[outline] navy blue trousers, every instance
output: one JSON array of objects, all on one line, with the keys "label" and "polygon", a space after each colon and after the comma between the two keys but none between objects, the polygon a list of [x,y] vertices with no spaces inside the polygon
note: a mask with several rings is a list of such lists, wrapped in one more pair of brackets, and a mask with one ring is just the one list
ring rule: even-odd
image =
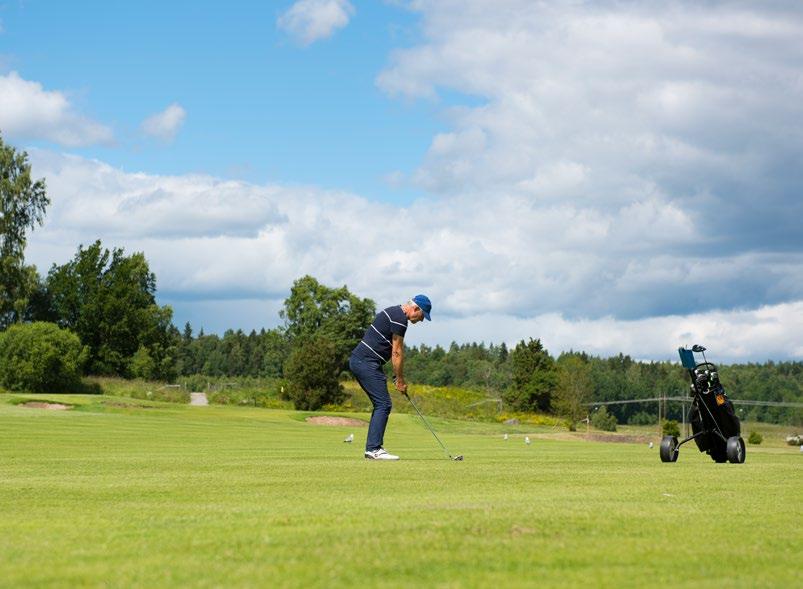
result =
[{"label": "navy blue trousers", "polygon": [[361,387],[365,391],[372,403],[373,407],[366,443],[366,451],[373,451],[383,447],[385,430],[392,407],[392,401],[387,386],[387,379],[379,362],[374,362],[352,355],[349,362],[349,366]]}]

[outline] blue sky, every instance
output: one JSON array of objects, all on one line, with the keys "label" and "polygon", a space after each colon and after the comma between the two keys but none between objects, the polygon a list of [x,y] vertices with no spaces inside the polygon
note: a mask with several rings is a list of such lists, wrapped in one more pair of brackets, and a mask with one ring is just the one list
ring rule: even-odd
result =
[{"label": "blue sky", "polygon": [[803,359],[803,93],[803,8],[791,2],[532,2],[528,0],[285,0],[267,3],[77,3],[0,0],[0,129],[6,142],[29,152],[36,177],[46,177],[52,203],[44,226],[32,233],[26,256],[42,270],[72,258],[79,244],[101,239],[106,246],[144,252],[157,276],[159,302],[173,306],[175,321],[214,331],[273,327],[293,281],[306,273],[387,306],[424,291],[433,301],[433,322],[410,331],[409,343],[496,342],[541,337],[551,352],[578,348],[602,355],[626,352],[640,358],[673,359],[676,347],[699,340],[726,360]]},{"label": "blue sky", "polygon": [[[84,114],[112,126],[116,135],[111,146],[93,145],[74,152],[130,170],[160,174],[203,173],[261,183],[268,181],[309,184],[354,191],[369,197],[407,203],[417,192],[384,182],[389,173],[415,170],[433,135],[444,126],[433,102],[391,101],[375,86],[374,77],[384,66],[391,49],[413,43],[418,35],[415,13],[380,2],[362,3],[344,31],[306,46],[276,26],[277,19],[292,3],[266,2],[199,3],[147,2],[71,2],[5,2],[0,14],[6,32],[0,38],[5,68],[24,72],[24,77],[64,91]],[[151,145],[138,133],[141,120],[176,101],[189,113],[181,131],[169,145]]]}]

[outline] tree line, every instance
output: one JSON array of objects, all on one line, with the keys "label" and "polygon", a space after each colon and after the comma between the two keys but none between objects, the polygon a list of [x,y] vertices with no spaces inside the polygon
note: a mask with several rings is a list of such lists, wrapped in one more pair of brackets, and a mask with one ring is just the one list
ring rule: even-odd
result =
[{"label": "tree line", "polygon": [[[226,331],[222,336],[195,331],[188,322],[180,331],[173,323],[172,308],[156,303],[156,280],[143,253],[127,254],[120,248],[107,249],[100,241],[78,247],[74,257],[64,265],[53,264],[44,276],[23,261],[27,232],[42,224],[49,203],[44,180],[33,180],[26,156],[0,141],[0,385],[19,387],[20,374],[42,373],[31,389],[53,387],[54,373],[61,382],[75,382],[79,373],[168,381],[193,375],[285,379],[288,397],[300,408],[311,409],[343,399],[342,378],[348,378],[348,356],[377,311],[375,302],[352,294],[346,286],[331,288],[306,275],[295,281],[281,311],[282,325],[273,329]],[[453,343],[448,347],[419,345],[406,348],[405,374],[411,382],[439,386],[458,386],[485,390],[490,399],[511,410],[558,413],[574,424],[589,414],[589,403],[685,394],[689,385],[684,371],[674,362],[638,362],[625,354],[604,359],[573,351],[553,357],[538,339],[530,339],[508,349],[507,344]],[[800,401],[803,396],[803,362],[769,363],[721,366],[721,379],[732,396],[763,401]],[[607,411],[620,423],[653,423],[657,412],[654,403],[611,405]],[[801,422],[801,410],[779,407],[751,407],[743,417],[779,422]],[[680,406],[669,406],[669,417],[680,418]]]}]

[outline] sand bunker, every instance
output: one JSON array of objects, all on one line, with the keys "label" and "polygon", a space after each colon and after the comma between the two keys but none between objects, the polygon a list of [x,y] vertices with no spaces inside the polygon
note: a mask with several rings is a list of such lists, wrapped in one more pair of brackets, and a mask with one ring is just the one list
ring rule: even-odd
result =
[{"label": "sand bunker", "polygon": [[313,416],[306,419],[307,422],[316,425],[339,426],[352,426],[363,427],[369,425],[364,421],[359,419],[351,418],[327,416]]},{"label": "sand bunker", "polygon": [[38,402],[27,402],[23,404],[24,407],[33,408],[45,409],[52,410],[67,410],[71,408],[71,406],[58,403]]}]

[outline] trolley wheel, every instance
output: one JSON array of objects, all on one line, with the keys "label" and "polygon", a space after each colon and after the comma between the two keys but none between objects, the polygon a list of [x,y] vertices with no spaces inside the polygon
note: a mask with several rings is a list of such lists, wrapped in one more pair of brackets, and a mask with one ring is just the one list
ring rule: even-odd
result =
[{"label": "trolley wheel", "polygon": [[664,436],[660,444],[660,457],[662,462],[673,462],[677,461],[679,451],[678,446],[678,439],[674,436]]},{"label": "trolley wheel", "polygon": [[744,463],[746,456],[746,451],[745,444],[742,438],[738,436],[734,436],[727,439],[726,452],[728,460],[732,463]]}]

